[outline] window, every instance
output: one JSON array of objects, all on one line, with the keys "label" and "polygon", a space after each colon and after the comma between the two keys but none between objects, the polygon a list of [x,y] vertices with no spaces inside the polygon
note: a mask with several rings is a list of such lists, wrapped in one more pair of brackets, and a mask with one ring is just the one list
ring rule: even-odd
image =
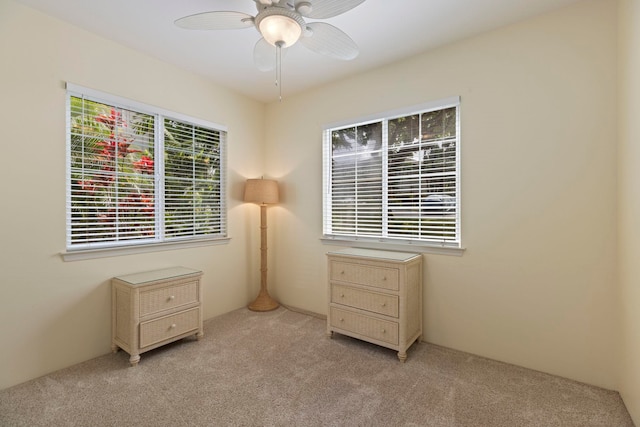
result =
[{"label": "window", "polygon": [[460,248],[459,159],[459,97],[390,114],[386,117],[333,126],[325,128],[323,138],[324,158],[324,238],[337,240],[364,241]]},{"label": "window", "polygon": [[106,248],[195,240],[226,238],[226,226],[224,153],[226,132],[219,126],[123,99],[68,85],[67,134],[67,250]]}]

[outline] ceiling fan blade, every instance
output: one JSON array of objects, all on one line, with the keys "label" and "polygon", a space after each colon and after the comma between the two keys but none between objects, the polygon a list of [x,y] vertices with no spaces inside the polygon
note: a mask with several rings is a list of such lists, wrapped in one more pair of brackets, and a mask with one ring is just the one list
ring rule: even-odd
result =
[{"label": "ceiling fan blade", "polygon": [[329,24],[320,22],[308,23],[306,33],[311,33],[301,38],[300,41],[303,45],[314,52],[338,59],[345,60],[351,60],[358,56],[359,51],[355,42],[345,33],[339,29]]},{"label": "ceiling fan blade", "polygon": [[260,38],[254,47],[254,62],[257,68],[261,71],[270,71],[276,69],[276,48],[265,40],[264,38]]},{"label": "ceiling fan blade", "polygon": [[[261,71],[271,71],[276,69],[276,47],[267,42],[264,38],[260,38],[254,47],[254,62],[257,68]],[[281,49],[281,59],[286,56],[288,49]]]},{"label": "ceiling fan blade", "polygon": [[236,29],[246,28],[254,26],[254,18],[250,15],[244,13],[231,11],[213,11],[209,12],[200,13],[184,17],[176,20],[175,25],[184,29],[201,30],[213,30]]},{"label": "ceiling fan blade", "polygon": [[366,0],[296,0],[295,3],[297,11],[300,4],[311,4],[310,11],[308,7],[303,7],[298,10],[305,17],[317,19],[324,19],[333,17],[349,11],[365,1]]}]

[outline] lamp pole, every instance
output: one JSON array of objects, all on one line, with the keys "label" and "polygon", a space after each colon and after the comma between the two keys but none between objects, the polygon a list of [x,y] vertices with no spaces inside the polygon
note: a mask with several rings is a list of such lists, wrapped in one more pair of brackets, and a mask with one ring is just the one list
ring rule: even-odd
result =
[{"label": "lamp pole", "polygon": [[249,179],[246,183],[245,188],[244,201],[256,203],[260,205],[260,215],[261,255],[260,259],[261,265],[261,282],[259,296],[247,307],[251,310],[256,311],[268,311],[273,310],[279,307],[279,303],[268,294],[267,283],[267,204],[278,203],[279,198],[279,194],[277,182],[273,180],[257,179]]},{"label": "lamp pole", "polygon": [[267,209],[267,205],[263,202],[260,206],[260,219],[261,241],[261,245],[260,249],[261,253],[261,283],[259,295],[248,307],[251,311],[268,311],[273,310],[279,307],[279,303],[270,296],[267,289]]}]

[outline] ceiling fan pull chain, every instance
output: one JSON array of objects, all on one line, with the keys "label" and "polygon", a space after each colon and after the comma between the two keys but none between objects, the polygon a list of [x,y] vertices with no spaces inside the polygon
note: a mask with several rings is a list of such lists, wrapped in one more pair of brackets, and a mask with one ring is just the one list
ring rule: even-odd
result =
[{"label": "ceiling fan pull chain", "polygon": [[276,42],[276,43],[276,85],[279,89],[279,102],[283,101],[282,100],[282,84],[281,80],[282,56],[282,47],[284,43],[281,41]]},{"label": "ceiling fan pull chain", "polygon": [[279,81],[280,65],[280,49],[278,45],[276,44],[275,58],[276,62],[275,73],[275,85],[279,87]]}]

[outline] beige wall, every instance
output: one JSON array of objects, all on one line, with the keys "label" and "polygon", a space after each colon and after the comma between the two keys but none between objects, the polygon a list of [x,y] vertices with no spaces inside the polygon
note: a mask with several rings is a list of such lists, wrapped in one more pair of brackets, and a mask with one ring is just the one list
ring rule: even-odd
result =
[{"label": "beige wall", "polygon": [[[108,352],[110,331],[109,277],[175,264],[204,270],[205,319],[245,305],[256,294],[258,278],[258,208],[240,203],[244,178],[268,175],[282,180],[282,204],[269,208],[270,289],[283,303],[318,313],[326,313],[326,282],[325,251],[336,248],[322,244],[321,125],[455,95],[462,98],[462,223],[465,254],[461,256],[425,255],[425,338],[430,342],[619,390],[633,416],[640,418],[640,292],[636,285],[640,272],[635,259],[640,251],[638,168],[639,105],[640,19],[638,0],[620,0],[619,17],[615,1],[588,1],[467,40],[267,106],[228,91],[197,76],[95,36],[7,0],[0,0],[0,116],[3,130],[0,181],[3,207],[0,211],[0,267],[3,296],[0,300],[0,367],[0,389]],[[64,249],[65,80],[225,125],[229,128],[229,229],[232,241],[226,245],[64,263],[58,254]],[[619,154],[616,150],[617,128],[620,132]]]},{"label": "beige wall", "polygon": [[[0,163],[0,190],[2,205],[0,212],[0,275],[2,294],[0,298],[0,335],[2,342],[0,353],[0,389],[110,351],[110,305],[109,278],[116,275],[174,265],[182,265],[204,270],[204,317],[208,318],[244,306],[256,292],[259,283],[258,246],[258,208],[240,202],[244,178],[259,176],[263,171],[264,105],[214,85],[202,78],[95,36],[8,0],[1,0],[0,6],[0,121],[2,128]],[[83,261],[63,262],[58,254],[65,249],[65,80],[224,125],[229,129],[228,154],[229,180],[229,221],[231,244]]]},{"label": "beige wall", "polygon": [[620,381],[620,392],[636,424],[640,425],[640,286],[640,264],[638,260],[640,256],[640,225],[638,221],[640,217],[640,26],[640,0],[621,0],[619,12],[620,32],[619,69],[620,73],[619,86],[620,137],[619,152],[619,232],[620,299],[622,310],[622,357]]},{"label": "beige wall", "polygon": [[274,265],[271,283],[274,293],[286,304],[319,313],[327,313],[325,252],[336,247],[322,244],[321,128],[324,124],[457,95],[461,95],[462,175],[462,233],[466,251],[463,256],[425,255],[424,310],[425,339],[430,342],[610,388],[616,388],[619,353],[619,318],[616,294],[616,17],[616,2],[588,1],[495,31],[269,105],[267,111],[267,172],[283,181],[283,203],[270,211],[275,219],[270,230],[277,236],[270,255]]}]

